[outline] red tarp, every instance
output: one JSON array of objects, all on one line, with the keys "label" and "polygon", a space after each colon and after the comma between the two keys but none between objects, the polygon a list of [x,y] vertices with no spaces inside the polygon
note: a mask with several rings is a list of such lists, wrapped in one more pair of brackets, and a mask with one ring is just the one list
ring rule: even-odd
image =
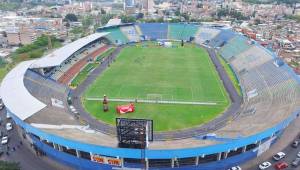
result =
[{"label": "red tarp", "polygon": [[121,105],[116,107],[116,109],[117,113],[122,114],[133,112],[135,111],[135,107],[133,103],[126,105]]}]

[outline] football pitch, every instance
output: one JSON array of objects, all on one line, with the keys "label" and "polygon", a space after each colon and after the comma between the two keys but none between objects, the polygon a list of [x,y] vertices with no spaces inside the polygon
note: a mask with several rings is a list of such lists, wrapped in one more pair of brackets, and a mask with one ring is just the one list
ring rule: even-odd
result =
[{"label": "football pitch", "polygon": [[[84,95],[83,100],[84,105],[88,112],[89,112],[97,118],[107,123],[114,124],[116,117],[145,118],[154,119],[154,129],[157,131],[173,130],[192,127],[206,122],[211,120],[227,108],[229,101],[226,91],[206,51],[202,49],[189,44],[184,47],[167,48],[152,46],[145,47],[139,46],[130,46],[123,49],[114,63],[99,76],[88,88]],[[123,115],[116,114],[115,110],[115,106],[119,104],[124,104],[124,102],[110,102],[110,112],[106,113],[102,112],[102,107],[101,100],[98,101],[90,99],[101,99],[105,93],[109,99],[123,99],[152,101],[183,102],[182,104],[173,104],[136,103],[136,112]],[[186,102],[197,102],[202,104],[188,105],[183,103]],[[207,103],[214,103],[211,105],[205,104]]]}]

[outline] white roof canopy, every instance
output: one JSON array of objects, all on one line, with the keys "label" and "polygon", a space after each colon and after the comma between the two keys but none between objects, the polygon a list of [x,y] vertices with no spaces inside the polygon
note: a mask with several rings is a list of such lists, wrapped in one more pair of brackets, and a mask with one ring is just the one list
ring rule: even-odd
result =
[{"label": "white roof canopy", "polygon": [[8,73],[2,82],[0,89],[1,96],[3,101],[5,105],[8,109],[11,112],[22,120],[24,120],[36,113],[45,107],[47,105],[41,102],[29,93],[24,84],[24,76],[26,72],[26,71],[30,66],[33,63],[37,61],[35,60],[29,60],[31,61],[26,61],[21,63]]},{"label": "white roof canopy", "polygon": [[30,68],[42,68],[58,66],[60,65],[74,53],[79,50],[83,47],[91,42],[96,40],[108,34],[109,33],[95,33],[83,38],[81,38],[56,50],[53,52],[39,59],[30,66]]},{"label": "white roof canopy", "polygon": [[105,24],[106,27],[120,25],[122,23],[121,20],[122,19],[115,18],[114,19],[110,19],[106,25]]}]

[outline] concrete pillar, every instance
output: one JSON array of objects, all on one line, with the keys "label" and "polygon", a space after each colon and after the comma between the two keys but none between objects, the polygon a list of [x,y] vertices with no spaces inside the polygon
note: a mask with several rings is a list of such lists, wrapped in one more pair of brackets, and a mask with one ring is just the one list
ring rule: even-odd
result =
[{"label": "concrete pillar", "polygon": [[246,152],[246,146],[244,146],[242,150],[242,153]]},{"label": "concrete pillar", "polygon": [[124,158],[120,158],[121,160],[121,166],[123,170],[124,167]]},{"label": "concrete pillar", "polygon": [[145,158],[145,166],[146,170],[150,169],[149,168],[149,162],[147,158]]},{"label": "concrete pillar", "polygon": [[223,158],[226,159],[228,155],[228,152],[224,152]]},{"label": "concrete pillar", "polygon": [[220,153],[218,153],[217,160],[217,161],[221,160],[222,152]]},{"label": "concrete pillar", "polygon": [[174,164],[175,160],[173,157],[171,160],[171,167],[174,168]]},{"label": "concrete pillar", "polygon": [[199,156],[196,157],[195,165],[199,165]]},{"label": "concrete pillar", "polygon": [[57,144],[53,143],[54,147],[54,149],[58,150],[58,148]]},{"label": "concrete pillar", "polygon": [[80,151],[78,150],[76,150],[76,155],[79,159],[81,156]]},{"label": "concrete pillar", "polygon": [[90,158],[92,161],[92,155],[93,155],[91,151],[90,153]]},{"label": "concrete pillar", "polygon": [[59,145],[58,146],[59,151],[63,151],[62,147],[63,146]]}]

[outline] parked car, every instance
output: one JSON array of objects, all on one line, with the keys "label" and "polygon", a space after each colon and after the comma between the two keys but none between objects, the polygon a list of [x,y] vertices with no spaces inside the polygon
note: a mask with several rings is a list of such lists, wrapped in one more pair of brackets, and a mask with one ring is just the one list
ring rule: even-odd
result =
[{"label": "parked car", "polygon": [[298,167],[300,162],[300,158],[296,158],[292,163],[292,166],[297,167]]},{"label": "parked car", "polygon": [[9,131],[13,129],[12,124],[13,123],[6,123],[6,130]]},{"label": "parked car", "polygon": [[291,146],[295,148],[297,148],[299,144],[299,141],[297,140],[295,140],[292,144]]},{"label": "parked car", "polygon": [[289,165],[285,162],[278,162],[280,163],[276,163],[274,166],[275,169],[278,170],[282,170],[287,168],[288,166]]},{"label": "parked car", "polygon": [[263,162],[263,163],[259,165],[259,169],[262,170],[269,168],[272,164],[269,162]]},{"label": "parked car", "polygon": [[300,159],[300,152],[298,152],[297,157],[299,157]]},{"label": "parked car", "polygon": [[239,166],[235,166],[228,169],[229,170],[241,170],[243,169]]},{"label": "parked car", "polygon": [[278,161],[285,157],[287,155],[283,152],[278,152],[277,154],[273,156],[273,159],[277,161]]},{"label": "parked car", "polygon": [[2,145],[4,145],[8,143],[8,136],[3,136],[1,142]]}]

